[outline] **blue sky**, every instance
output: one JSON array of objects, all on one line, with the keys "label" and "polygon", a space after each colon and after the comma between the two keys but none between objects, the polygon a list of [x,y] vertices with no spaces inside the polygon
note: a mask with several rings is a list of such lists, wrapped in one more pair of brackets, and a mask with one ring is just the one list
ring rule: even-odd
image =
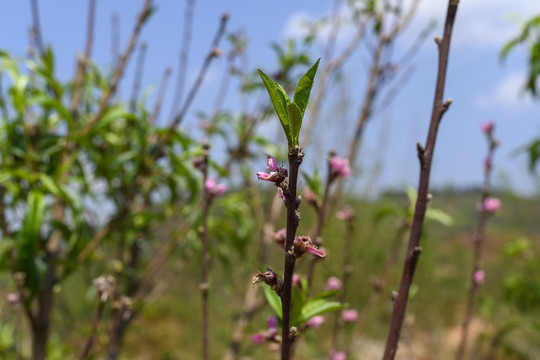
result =
[{"label": "blue sky", "polygon": [[[482,182],[482,160],[486,152],[486,143],[478,125],[492,118],[496,123],[496,136],[502,141],[494,162],[496,185],[509,186],[520,194],[530,194],[537,191],[534,178],[528,175],[525,155],[512,155],[520,146],[540,134],[539,102],[534,102],[521,90],[526,72],[526,49],[518,49],[502,64],[497,60],[502,45],[517,33],[520,21],[540,12],[540,2],[533,0],[464,0],[460,3],[454,32],[445,97],[450,97],[454,100],[441,125],[432,172],[432,186],[474,186]],[[383,167],[376,180],[375,189],[416,183],[418,174],[415,143],[425,141],[431,107],[435,79],[437,52],[433,41],[427,41],[414,59],[416,72],[391,107],[373,119],[366,130],[360,165],[356,166],[357,173],[364,169],[357,181],[366,182],[375,158],[382,160]],[[272,41],[283,43],[287,37],[297,38],[302,35],[301,19],[317,19],[330,14],[332,1],[237,0],[223,1],[197,0],[195,7],[194,28],[189,65],[187,87],[191,84],[207,51],[222,12],[230,13],[229,30],[245,29],[249,39],[248,57],[251,67],[260,67],[271,72],[275,65],[275,56],[269,45]],[[87,2],[68,0],[39,1],[43,37],[55,50],[59,77],[67,80],[75,73],[75,53],[82,51],[86,32]],[[157,86],[166,67],[173,67],[172,84],[176,75],[183,25],[185,1],[156,1],[158,10],[141,34],[141,39],[149,44],[143,81],[143,89]],[[340,125],[354,120],[365,79],[362,65],[367,59],[367,53],[360,50],[353,55],[345,71],[350,90],[343,91],[351,104],[349,111],[336,111],[337,94],[322,111],[314,153],[325,153],[327,148],[334,147],[343,155],[345,151]],[[121,35],[120,40],[123,51],[143,0],[97,0],[96,28],[93,56],[99,65],[105,67],[111,64],[111,14],[120,14]],[[23,56],[28,46],[28,32],[31,22],[29,1],[11,1],[0,14],[0,48],[9,50],[12,55]],[[432,36],[440,34],[447,2],[442,0],[422,0],[412,24],[398,40],[397,53],[407,47],[426,23],[435,18],[438,25]],[[197,124],[194,111],[211,107],[223,70],[224,60],[220,59],[214,63],[186,122],[186,126]],[[130,95],[135,61],[132,57],[121,90],[124,99]],[[166,122],[170,112],[173,92],[170,84],[160,122]],[[227,97],[225,107],[239,109],[239,101],[232,90]],[[321,161],[307,153],[306,168],[317,166]],[[351,30],[345,29],[339,40],[343,45],[351,35]],[[316,46],[311,51],[314,60],[322,55]],[[343,93],[342,89],[334,88],[334,94]],[[151,96],[148,105],[153,106]]]}]

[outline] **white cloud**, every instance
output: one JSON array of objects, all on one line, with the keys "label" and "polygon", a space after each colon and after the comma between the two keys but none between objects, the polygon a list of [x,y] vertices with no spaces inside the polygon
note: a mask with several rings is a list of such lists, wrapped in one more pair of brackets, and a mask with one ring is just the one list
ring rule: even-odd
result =
[{"label": "white cloud", "polygon": [[524,93],[524,86],[526,79],[524,73],[514,72],[507,75],[499,81],[499,83],[494,87],[490,93],[480,96],[477,100],[477,105],[483,108],[493,108],[494,106],[507,108],[522,107],[531,104],[532,101],[529,95]]}]

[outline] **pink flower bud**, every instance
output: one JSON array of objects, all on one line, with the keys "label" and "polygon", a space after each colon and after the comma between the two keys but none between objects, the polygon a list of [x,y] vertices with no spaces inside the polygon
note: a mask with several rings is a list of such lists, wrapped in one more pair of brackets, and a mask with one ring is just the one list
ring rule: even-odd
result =
[{"label": "pink flower bud", "polygon": [[476,270],[473,276],[473,280],[476,285],[482,285],[484,281],[485,276],[485,272],[481,269],[477,269],[479,270]]},{"label": "pink flower bud", "polygon": [[299,274],[294,273],[292,277],[292,285],[295,286],[300,286],[301,282],[300,283],[301,279],[301,278]]},{"label": "pink flower bud", "polygon": [[342,284],[341,280],[336,277],[329,277],[331,278],[328,278],[324,291],[336,290],[340,290],[342,286]]},{"label": "pink flower bud", "polygon": [[492,214],[496,212],[500,209],[501,205],[501,201],[497,198],[489,197],[487,197],[484,201],[483,203],[478,203],[476,206],[477,211],[482,212],[484,212]]},{"label": "pink flower bud", "polygon": [[277,185],[281,184],[285,179],[288,175],[287,169],[280,167],[279,168],[275,159],[269,155],[267,155],[267,166],[270,172],[269,173],[261,172],[257,172],[257,176],[259,180],[270,181],[268,182],[273,182]]},{"label": "pink flower bud", "polygon": [[342,317],[345,322],[352,322],[356,321],[358,317],[358,313],[357,310],[353,309],[348,309],[350,310],[344,310],[342,313]]},{"label": "pink flower bud", "polygon": [[484,167],[486,170],[490,170],[491,168],[491,161],[487,156],[484,160],[483,165],[484,163]]},{"label": "pink flower bud", "polygon": [[326,256],[326,252],[322,249],[317,248],[312,242],[309,236],[298,236],[293,243],[293,248],[296,258],[300,258],[307,252],[311,253],[317,256],[322,257]]},{"label": "pink flower bud", "polygon": [[354,211],[350,205],[345,205],[342,209],[342,210],[337,212],[336,215],[337,218],[344,221],[349,221],[353,220],[355,215],[354,212]]},{"label": "pink flower bud", "polygon": [[338,352],[336,352],[332,349],[330,352],[330,356],[331,360],[346,360],[346,353],[342,351]]},{"label": "pink flower bud", "polygon": [[493,131],[494,126],[494,122],[493,121],[489,121],[481,124],[481,129],[484,133],[489,134]]},{"label": "pink flower bud", "polygon": [[256,333],[252,335],[252,341],[256,344],[262,344],[266,342],[266,339],[264,335],[260,333]]},{"label": "pink flower bud", "polygon": [[339,158],[335,156],[330,158],[329,163],[330,161],[330,167],[333,173],[339,176],[346,177],[352,175],[352,171],[349,164],[349,160],[344,158]]},{"label": "pink flower bud", "polygon": [[222,195],[226,190],[226,185],[224,184],[217,184],[215,180],[212,178],[208,178],[205,182],[205,187],[209,194],[217,196]]},{"label": "pink flower bud", "polygon": [[268,327],[269,328],[276,328],[277,326],[277,322],[276,317],[272,317],[274,316],[270,317],[269,317],[267,321]]},{"label": "pink flower bud", "polygon": [[317,315],[308,320],[306,323],[307,326],[311,328],[317,328],[319,327],[325,322],[325,318],[323,316]]}]

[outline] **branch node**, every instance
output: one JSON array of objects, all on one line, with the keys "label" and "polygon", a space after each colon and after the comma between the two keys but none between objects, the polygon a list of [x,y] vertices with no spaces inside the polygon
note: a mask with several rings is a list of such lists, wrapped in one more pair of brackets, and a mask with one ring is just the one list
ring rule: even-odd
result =
[{"label": "branch node", "polygon": [[435,35],[434,40],[438,47],[440,47],[442,42],[442,38],[438,36],[436,36]]},{"label": "branch node", "polygon": [[425,166],[425,150],[423,146],[418,141],[417,146],[417,155],[419,159],[422,168],[426,167]]},{"label": "branch node", "polygon": [[450,98],[448,98],[443,104],[443,112],[446,112],[452,103],[453,100]]},{"label": "branch node", "polygon": [[420,246],[416,246],[415,248],[414,246],[413,252],[413,256],[417,256],[420,255],[421,251],[422,253],[422,248]]}]

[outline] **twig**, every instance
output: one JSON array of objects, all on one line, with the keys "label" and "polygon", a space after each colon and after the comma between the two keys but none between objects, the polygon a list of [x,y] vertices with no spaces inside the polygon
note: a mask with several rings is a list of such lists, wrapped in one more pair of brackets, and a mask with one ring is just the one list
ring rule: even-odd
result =
[{"label": "twig", "polygon": [[179,113],[174,118],[169,127],[170,132],[180,125],[205,77],[212,60],[220,54],[219,43],[225,32],[227,22],[229,17],[228,14],[223,14],[221,18],[220,25],[214,38],[211,47],[211,49],[207,55],[200,70],[196,80],[188,94]]},{"label": "twig", "polygon": [[[473,266],[470,278],[470,285],[467,298],[466,309],[462,324],[460,341],[456,355],[456,360],[461,360],[464,358],[467,346],[469,325],[472,319],[476,296],[478,292],[481,282],[476,279],[477,272],[481,271],[481,262],[483,245],[485,241],[485,230],[486,222],[490,214],[486,209],[481,209],[476,233],[474,239],[474,243]],[[486,132],[488,143],[488,152],[484,166],[484,179],[483,190],[481,196],[481,204],[484,206],[486,199],[491,195],[491,179],[493,159],[494,152],[498,144],[492,134],[492,129]]]},{"label": "twig", "polygon": [[120,17],[118,13],[113,13],[111,16],[111,47],[112,67],[115,68],[117,67],[120,56]]},{"label": "twig", "polygon": [[202,307],[203,311],[202,318],[202,333],[203,357],[205,360],[209,360],[209,349],[208,326],[208,295],[209,291],[208,274],[208,262],[209,258],[208,251],[208,217],[210,205],[212,197],[209,190],[204,185],[208,179],[209,149],[209,144],[203,144],[203,162],[201,168],[203,175],[203,187],[204,191],[203,212],[201,235],[202,249],[202,277],[200,287],[202,298]]},{"label": "twig", "polygon": [[89,0],[89,7],[87,27],[87,34],[85,50],[85,55],[87,59],[89,59],[91,55],[92,48],[93,42],[94,29],[95,19],[95,10],[96,0]]},{"label": "twig", "polygon": [[151,12],[151,5],[153,0],[145,0],[143,8],[139,14],[138,18],[127,47],[124,53],[121,57],[114,73],[111,83],[102,98],[98,108],[94,115],[82,130],[82,135],[86,135],[99,120],[105,111],[110,99],[116,92],[120,79],[121,79],[128,61],[132,53],[140,33],[142,27],[148,18]]},{"label": "twig", "polygon": [[98,306],[96,313],[93,318],[90,332],[82,352],[79,358],[80,360],[84,360],[89,354],[95,338],[98,327],[101,321],[103,315],[106,302],[100,300]]},{"label": "twig", "polygon": [[184,16],[184,25],[182,43],[181,47],[177,81],[172,104],[170,117],[172,120],[183,98],[183,94],[185,86],[186,72],[188,68],[189,53],[191,41],[193,24],[193,17],[195,4],[196,0],[187,0]]},{"label": "twig", "polygon": [[400,334],[404,318],[409,295],[409,291],[421,250],[419,246],[421,233],[427,205],[427,198],[431,165],[439,124],[443,115],[451,104],[451,100],[443,101],[443,97],[450,44],[451,37],[459,0],[449,0],[444,31],[443,39],[437,42],[439,52],[438,73],[430,125],[425,148],[421,161],[420,178],[418,188],[418,196],[415,208],[415,212],[411,229],[408,248],[398,294],[394,302],[394,309],[385,349],[383,360],[393,360],[397,351]]},{"label": "twig", "polygon": [[144,65],[147,48],[147,43],[143,42],[140,47],[140,50],[135,73],[135,77],[133,86],[129,108],[129,111],[133,113],[136,110],[137,100],[139,96],[144,69]]},{"label": "twig", "polygon": [[40,23],[39,12],[37,0],[31,0],[32,16],[33,19],[32,34],[34,38],[36,47],[37,47],[39,53],[42,58],[45,54],[44,44],[43,43]]},{"label": "twig", "polygon": [[158,118],[160,114],[161,109],[165,95],[169,79],[172,72],[172,70],[169,66],[165,71],[163,75],[158,93],[156,99],[153,113],[150,121],[151,125],[154,125]]}]

